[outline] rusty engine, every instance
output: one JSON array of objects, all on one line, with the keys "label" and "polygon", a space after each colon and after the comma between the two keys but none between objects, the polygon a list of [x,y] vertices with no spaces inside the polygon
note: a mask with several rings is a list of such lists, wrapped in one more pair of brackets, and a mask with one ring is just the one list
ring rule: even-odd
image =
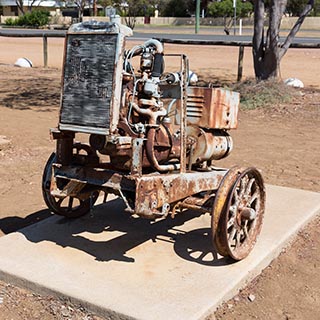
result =
[{"label": "rusty engine", "polygon": [[[214,247],[221,255],[229,255],[238,261],[249,253],[261,228],[265,198],[263,182],[259,172],[254,168],[217,169],[213,162],[228,156],[232,149],[232,140],[227,131],[236,128],[239,102],[239,94],[225,89],[194,86],[190,84],[188,58],[183,54],[165,54],[163,46],[158,40],[152,39],[125,51],[125,38],[133,32],[117,22],[110,23],[88,22],[74,25],[69,29],[66,39],[64,65],[63,70],[60,118],[58,128],[51,130],[52,137],[57,140],[56,152],[51,155],[45,168],[43,179],[43,195],[48,206],[54,213],[69,217],[78,217],[90,211],[100,192],[116,194],[122,198],[129,213],[152,219],[172,216],[187,209],[193,209],[212,214],[212,236]],[[176,58],[181,65],[176,72],[165,72],[165,59]],[[76,134],[85,142],[75,142]]]}]

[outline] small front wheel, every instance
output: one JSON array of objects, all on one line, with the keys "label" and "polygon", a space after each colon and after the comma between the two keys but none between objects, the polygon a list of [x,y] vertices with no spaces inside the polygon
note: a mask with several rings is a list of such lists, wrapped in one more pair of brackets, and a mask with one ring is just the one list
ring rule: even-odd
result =
[{"label": "small front wheel", "polygon": [[94,191],[90,193],[85,193],[78,196],[63,196],[60,194],[59,196],[55,196],[52,194],[53,186],[59,185],[59,189],[63,189],[64,185],[65,187],[69,181],[68,179],[56,179],[53,174],[52,166],[56,161],[56,154],[52,153],[47,162],[44,171],[42,181],[42,191],[44,200],[49,209],[56,214],[61,215],[68,218],[75,218],[80,217],[84,215],[90,211],[90,209],[94,204],[98,197],[99,193],[98,191]]}]

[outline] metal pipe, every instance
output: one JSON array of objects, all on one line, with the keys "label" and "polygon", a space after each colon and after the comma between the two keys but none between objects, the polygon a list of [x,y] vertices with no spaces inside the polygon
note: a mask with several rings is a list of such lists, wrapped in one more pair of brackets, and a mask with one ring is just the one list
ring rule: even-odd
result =
[{"label": "metal pipe", "polygon": [[149,161],[154,169],[160,172],[171,171],[177,170],[180,168],[180,164],[176,164],[160,165],[157,160],[154,153],[154,145],[156,128],[150,128],[147,135],[146,147],[146,151],[147,157]]},{"label": "metal pipe", "polygon": [[154,46],[156,48],[156,52],[159,53],[163,53],[164,49],[163,51],[163,46],[161,42],[155,39],[150,39],[145,42],[144,41],[144,46],[146,47],[150,46]]},{"label": "metal pipe", "polygon": [[200,18],[200,0],[196,0],[196,8],[195,23],[195,32],[196,34],[199,32],[199,28],[200,22],[199,24]]},{"label": "metal pipe", "polygon": [[187,117],[186,113],[187,103],[187,85],[189,69],[188,64],[188,60],[186,55],[182,55],[181,58],[181,97],[180,120],[180,162],[181,164],[180,169],[180,173],[185,173],[186,171],[186,148],[187,140],[186,127],[187,123],[186,119]]}]

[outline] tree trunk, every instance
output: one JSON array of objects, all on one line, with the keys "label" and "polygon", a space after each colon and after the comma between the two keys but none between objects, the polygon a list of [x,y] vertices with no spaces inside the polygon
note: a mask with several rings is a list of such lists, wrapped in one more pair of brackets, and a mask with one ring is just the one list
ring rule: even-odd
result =
[{"label": "tree trunk", "polygon": [[253,48],[254,66],[256,78],[260,80],[264,80],[273,77],[277,77],[279,74],[280,55],[279,50],[279,30],[282,16],[286,6],[287,0],[275,1],[277,0],[271,0],[269,6],[269,26],[267,31],[266,40],[264,33],[264,27],[265,5],[263,0],[255,0],[254,25]]},{"label": "tree trunk", "polygon": [[254,4],[254,24],[253,47],[253,55],[254,69],[256,78],[261,79],[263,75],[264,67],[264,36],[264,20],[265,8],[264,1],[256,0]]},{"label": "tree trunk", "polygon": [[281,20],[286,8],[287,0],[269,0],[269,17],[267,34],[265,35],[264,27],[265,15],[265,0],[255,0],[254,5],[254,24],[253,47],[253,56],[255,75],[258,80],[265,80],[274,77],[278,77],[280,72],[280,61],[290,46],[296,34],[300,28],[305,18],[312,9],[315,0],[310,0],[308,4],[305,7],[298,20],[290,32],[283,44],[280,43],[279,34]]}]

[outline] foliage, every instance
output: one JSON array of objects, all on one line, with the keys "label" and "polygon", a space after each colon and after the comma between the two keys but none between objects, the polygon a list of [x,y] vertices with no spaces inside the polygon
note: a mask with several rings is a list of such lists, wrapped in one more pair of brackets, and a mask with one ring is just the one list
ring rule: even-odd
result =
[{"label": "foliage", "polygon": [[15,20],[17,19],[14,19],[10,17],[11,18],[7,18],[5,21],[5,24],[8,26],[15,26]]},{"label": "foliage", "polygon": [[122,9],[122,14],[125,16],[135,16],[133,17],[140,16],[150,16],[154,15],[154,13],[155,9],[159,6],[162,1],[158,0],[127,0],[126,2],[125,0],[126,6],[120,6],[120,4],[123,4],[123,1],[118,1],[118,7]]},{"label": "foliage", "polygon": [[115,1],[109,0],[97,0],[97,4],[103,6],[101,7],[105,8],[109,6],[113,6],[114,2]]},{"label": "foliage", "polygon": [[[308,0],[288,0],[287,5],[287,11],[290,15],[295,16],[299,16],[305,6],[308,2]],[[314,8],[312,13],[311,14],[315,16],[320,14],[320,0],[315,0],[314,3]]]},{"label": "foliage", "polygon": [[128,1],[115,0],[112,5],[117,8],[120,15],[125,18],[126,23],[129,27],[133,29],[135,25],[136,19],[137,16],[141,16],[148,17],[153,16],[155,11],[160,5],[164,1],[158,0],[126,0]]},{"label": "foliage", "polygon": [[[215,2],[211,2],[208,6],[208,14],[214,17],[231,17],[234,15],[233,0],[221,0],[223,1]],[[238,17],[245,17],[252,13],[253,11],[253,7],[252,3],[245,1],[247,2],[242,2],[241,0],[237,0],[236,5],[236,13]]]},{"label": "foliage", "polygon": [[295,88],[286,85],[281,81],[273,78],[262,82],[258,82],[254,80],[246,80],[246,81],[237,83],[232,89],[233,90],[240,92],[241,101],[241,107],[244,109],[253,109],[266,107],[270,107],[274,106],[278,104],[290,102],[293,98],[299,94]]},{"label": "foliage", "polygon": [[181,0],[170,0],[165,7],[162,14],[163,16],[174,17],[185,17],[190,16],[193,11],[194,13],[195,7],[195,1],[185,0],[187,1]]},{"label": "foliage", "polygon": [[43,26],[48,24],[50,19],[50,14],[48,11],[42,10],[33,10],[32,12],[28,12],[23,15],[24,16],[20,16],[16,19],[12,19],[12,18],[7,19],[5,23],[6,25],[15,26],[29,26],[36,27]]}]

